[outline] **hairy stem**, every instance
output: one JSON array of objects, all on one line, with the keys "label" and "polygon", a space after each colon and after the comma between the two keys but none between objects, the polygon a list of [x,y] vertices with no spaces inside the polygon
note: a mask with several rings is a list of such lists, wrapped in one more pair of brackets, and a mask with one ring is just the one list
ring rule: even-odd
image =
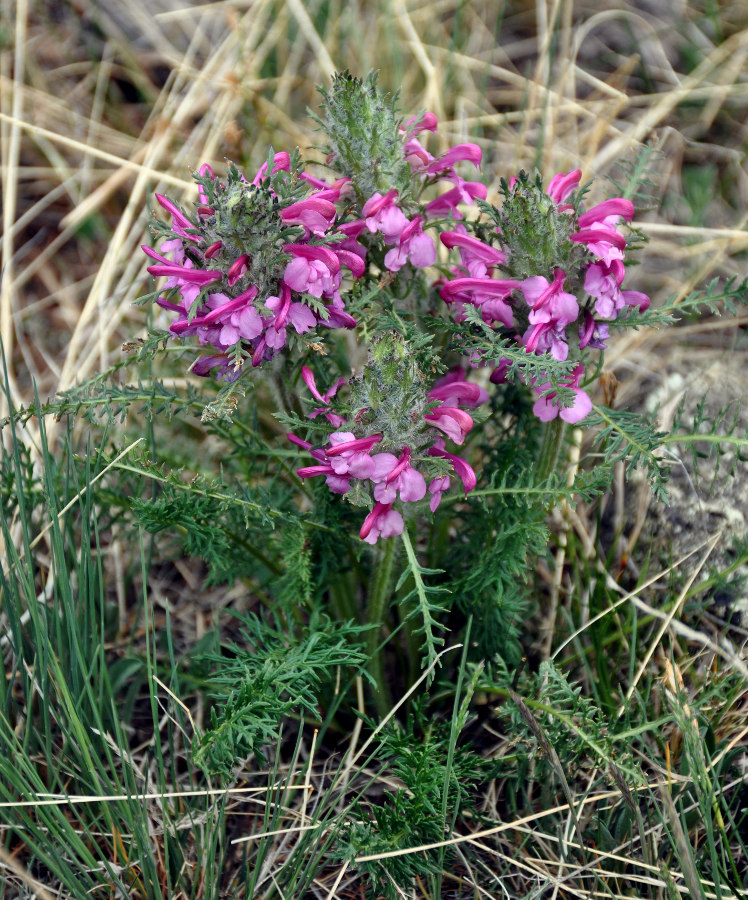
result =
[{"label": "hairy stem", "polygon": [[367,633],[367,647],[369,658],[368,671],[374,681],[374,699],[378,714],[382,717],[388,713],[391,705],[384,673],[384,660],[381,639],[382,625],[386,609],[393,590],[394,572],[397,544],[393,539],[383,540],[383,550],[374,571],[372,587],[366,612],[366,622],[370,627]]},{"label": "hairy stem", "polygon": [[538,477],[541,481],[547,478],[555,469],[563,443],[565,424],[559,416],[547,423],[544,430],[538,458],[537,469]]}]

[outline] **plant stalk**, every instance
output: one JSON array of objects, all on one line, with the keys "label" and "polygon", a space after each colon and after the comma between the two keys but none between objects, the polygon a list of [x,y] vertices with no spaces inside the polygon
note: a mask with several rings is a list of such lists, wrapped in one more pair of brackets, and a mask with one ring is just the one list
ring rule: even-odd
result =
[{"label": "plant stalk", "polygon": [[368,671],[374,682],[373,692],[376,709],[380,717],[386,716],[392,706],[384,674],[384,648],[382,644],[382,626],[386,610],[393,591],[394,567],[398,542],[388,538],[384,543],[383,549],[374,573],[373,583],[366,612],[366,622],[370,627],[367,633],[367,647],[369,658]]},{"label": "plant stalk", "polygon": [[549,422],[545,427],[538,457],[537,468],[539,480],[544,480],[554,471],[564,444],[565,423],[559,416]]}]

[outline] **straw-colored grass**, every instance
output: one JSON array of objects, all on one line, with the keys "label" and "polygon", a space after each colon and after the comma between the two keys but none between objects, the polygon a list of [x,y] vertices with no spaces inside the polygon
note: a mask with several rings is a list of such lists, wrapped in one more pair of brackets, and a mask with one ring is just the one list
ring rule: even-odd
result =
[{"label": "straw-colored grass", "polygon": [[[315,83],[326,84],[334,70],[379,71],[382,84],[400,90],[403,111],[433,110],[439,118],[442,146],[471,139],[484,149],[484,172],[495,195],[499,179],[536,166],[546,175],[580,166],[602,199],[607,182],[647,144],[652,144],[652,204],[638,210],[635,223],[652,238],[632,286],[648,291],[655,304],[673,293],[681,297],[716,276],[744,275],[748,248],[748,9],[746,5],[626,3],[604,12],[581,0],[505,4],[483,0],[352,0],[230,0],[188,4],[173,0],[39,4],[16,0],[0,20],[0,129],[2,196],[0,327],[13,405],[57,395],[121,360],[123,344],[144,333],[145,315],[132,301],[150,289],[142,253],[152,194],[158,190],[186,203],[195,191],[189,170],[209,161],[218,172],[227,158],[250,170],[267,157],[267,148],[300,148],[319,161],[307,108],[316,106]],[[516,896],[517,885],[545,885],[543,897],[696,896],[686,853],[682,872],[645,859],[638,844],[662,826],[653,824],[612,853],[592,849],[597,880],[586,880],[591,862],[579,863],[573,821],[621,793],[616,787],[605,793],[575,794],[573,811],[568,804],[506,821],[496,793],[485,797],[481,812],[497,824],[444,840],[459,852],[465,843],[481,851],[443,881],[449,896]],[[745,391],[746,353],[741,335],[748,316],[690,322],[677,333],[643,330],[618,338],[607,357],[607,368],[619,378],[618,404],[643,407],[646,392],[662,387],[665,407],[670,373],[697,384],[723,352],[739,362],[739,394]],[[274,867],[309,825],[315,784],[332,765],[326,749],[302,744],[308,762],[298,784],[289,764],[282,798],[243,776],[226,792],[229,832],[240,841],[257,841],[256,812],[260,804],[278,804],[258,896],[270,895]],[[173,614],[172,627],[199,640],[211,606],[249,603],[244,587],[204,593],[190,565],[179,564],[188,602],[175,609],[156,573],[148,587],[157,608]],[[667,631],[676,642],[700,640],[679,621],[677,604],[655,629],[630,694],[644,671],[663,678],[676,699],[675,673],[664,668],[659,642]],[[65,896],[25,869],[23,852],[3,849],[3,807],[0,803],[0,882],[25,884],[26,896]],[[359,897],[356,870],[361,858],[336,867],[320,865],[308,896]],[[581,506],[555,523],[588,549],[591,567],[628,601],[629,597],[597,563],[595,527]],[[713,661],[747,675],[743,655],[703,634],[694,668]],[[342,804],[348,782],[361,774],[360,723],[347,737],[347,763],[337,782]],[[746,747],[743,692],[722,724],[731,749]],[[114,535],[105,563],[124,618],[123,551]],[[599,891],[611,866],[626,863],[631,894]],[[69,809],[122,797],[121,795],[36,798],[29,805],[58,804]],[[662,770],[641,792],[664,797],[683,776]],[[482,869],[513,872],[514,886],[504,893],[500,880],[489,893],[485,871],[472,872],[477,857]],[[215,788],[172,784],[169,797],[214,796]],[[136,794],[156,820],[165,796],[158,789]],[[41,459],[39,427],[30,422],[23,438]],[[169,716],[181,701],[163,686],[158,696]],[[117,866],[129,866],[125,846],[109,834]],[[569,825],[563,834],[543,830],[548,815]],[[621,484],[614,504],[622,516],[631,489]],[[633,595],[641,615],[658,615],[641,597],[642,586]],[[669,567],[648,575],[645,587],[671,577]],[[47,436],[53,448],[64,430],[50,421]],[[678,815],[669,820],[677,839],[688,841]],[[681,705],[680,730],[699,726]],[[557,613],[561,585],[547,573]],[[496,734],[493,754],[506,752],[510,741]],[[139,748],[132,750],[135,769],[149,754]],[[186,713],[203,723],[202,701]],[[255,821],[254,832],[242,837],[243,819]],[[714,801],[734,785],[714,785]],[[532,850],[520,850],[525,834],[533,834]],[[718,896],[702,881],[701,896]],[[18,529],[17,560],[25,553]]]}]

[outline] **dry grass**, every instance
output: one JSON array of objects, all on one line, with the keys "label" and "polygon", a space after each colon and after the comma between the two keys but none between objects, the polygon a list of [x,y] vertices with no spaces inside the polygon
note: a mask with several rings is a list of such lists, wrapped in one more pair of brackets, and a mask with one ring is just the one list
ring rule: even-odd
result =
[{"label": "dry grass", "polygon": [[[436,112],[444,145],[471,139],[484,147],[484,171],[496,190],[499,178],[536,165],[546,174],[579,166],[604,192],[605,179],[649,141],[654,145],[655,198],[636,221],[652,239],[637,284],[656,300],[690,290],[715,276],[744,275],[748,242],[748,5],[740,2],[711,16],[696,3],[637,3],[598,13],[595,3],[567,0],[502,5],[488,0],[394,0],[387,2],[240,0],[187,4],[175,0],[107,2],[38,3],[16,0],[0,24],[0,125],[2,192],[2,271],[0,328],[14,404],[29,404],[36,384],[41,396],[52,396],[119,361],[122,344],[143,332],[144,314],[131,302],[150,288],[139,245],[147,241],[148,198],[159,190],[181,201],[193,197],[189,169],[207,161],[220,171],[225,157],[250,168],[265,159],[268,145],[280,149],[314,142],[305,109],[316,105],[314,86],[346,66],[358,74],[377,67],[386,86],[401,87],[403,110]],[[618,404],[634,405],[672,370],[694,380],[723,350],[744,357],[743,318],[689,323],[675,344],[672,333],[639,331],[617,341],[606,361],[620,381]],[[570,862],[562,863],[539,814],[485,832],[531,829],[548,854],[513,861],[532,880],[550,878],[561,898],[565,885],[581,883]],[[318,897],[353,897],[345,867],[318,885]],[[198,638],[205,626],[203,606],[181,607],[175,626]],[[658,866],[640,863],[631,881],[666,887]],[[287,811],[289,827],[304,828],[302,801]],[[225,593],[201,597],[204,605],[228,603]],[[569,526],[585,537],[588,523],[572,521]],[[675,890],[687,894],[688,872]],[[482,844],[487,861],[500,852]],[[735,728],[736,741],[745,741],[745,729]],[[495,798],[486,797],[485,812],[490,815]],[[479,846],[480,833],[462,839]],[[598,896],[577,888],[573,897]],[[116,579],[117,546],[111,556]]]}]

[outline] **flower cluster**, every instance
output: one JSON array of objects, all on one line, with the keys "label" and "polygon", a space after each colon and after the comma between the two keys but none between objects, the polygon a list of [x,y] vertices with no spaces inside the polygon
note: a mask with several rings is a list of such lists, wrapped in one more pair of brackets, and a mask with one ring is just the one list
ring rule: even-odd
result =
[{"label": "flower cluster", "polygon": [[[444,436],[457,445],[462,445],[473,426],[473,419],[465,409],[478,406],[488,399],[487,391],[466,379],[463,370],[456,370],[438,380],[428,392],[423,388],[420,374],[412,364],[399,368],[401,379],[387,382],[387,371],[397,372],[399,367],[387,365],[394,360],[402,363],[408,348],[390,337],[377,347],[361,379],[349,381],[353,396],[348,417],[334,410],[330,403],[346,380],[339,380],[324,394],[319,392],[313,372],[306,367],[302,367],[302,376],[313,397],[323,405],[309,414],[311,419],[323,414],[335,428],[323,446],[317,447],[293,434],[288,434],[289,440],[310,453],[316,463],[296,470],[302,479],[324,476],[327,486],[335,493],[347,495],[355,504],[372,507],[360,528],[360,537],[369,543],[402,533],[404,523],[400,505],[422,501],[428,494],[430,510],[434,513],[456,474],[467,494],[476,484],[475,472],[464,459],[446,450]],[[360,406],[362,399],[370,406]]]},{"label": "flower cluster", "polygon": [[[403,121],[398,114],[395,99],[380,92],[375,74],[362,80],[342,72],[324,92],[319,123],[325,135],[329,181],[305,172],[298,151],[271,154],[250,182],[232,164],[223,180],[206,165],[197,172],[198,202],[189,214],[165,196],[155,196],[172,221],[154,223],[158,248],[142,247],[150,259],[149,274],[166,279],[155,293],[157,305],[174,314],[170,333],[196,340],[207,351],[192,364],[192,372],[231,381],[286,348],[327,352],[319,338],[320,330],[357,327],[366,338],[370,356],[361,376],[339,377],[325,393],[320,392],[310,368],[302,365],[301,376],[317,404],[308,417],[328,430],[316,445],[291,433],[289,440],[310,453],[315,463],[297,470],[302,479],[322,476],[330,490],[369,510],[359,534],[368,543],[403,532],[403,510],[428,498],[433,512],[456,475],[466,492],[474,489],[477,479],[468,461],[446,450],[445,440],[462,446],[474,423],[468,410],[488,400],[488,393],[458,370],[432,384],[433,374],[445,368],[430,326],[440,296],[459,323],[476,309],[484,322],[528,355],[556,361],[532,366],[524,381],[536,396],[533,411],[540,421],[581,422],[593,407],[584,385],[584,366],[592,350],[605,350],[610,325],[628,308],[647,309],[649,297],[624,287],[627,238],[621,227],[635,215],[632,202],[619,196],[585,210],[579,170],[555,175],[548,183],[524,173],[502,184],[502,207],[486,204],[487,188],[457,172],[463,162],[480,171],[483,153],[475,143],[460,143],[436,157],[427,150],[426,135],[437,130],[437,118],[429,111]],[[437,262],[437,237],[460,260],[435,284],[424,271]],[[504,357],[489,376],[494,385],[504,381],[511,361]],[[481,215],[466,220],[460,208],[477,202]],[[486,352],[478,346],[473,363]],[[398,304],[407,297],[407,312]]]},{"label": "flower cluster", "polygon": [[[483,320],[514,338],[529,354],[546,355],[561,361],[568,359],[570,336],[578,349],[605,349],[609,324],[628,306],[646,309],[650,298],[638,291],[623,290],[625,237],[619,229],[620,221],[632,221],[634,205],[623,197],[607,200],[582,213],[574,202],[567,202],[579,186],[581,171],[555,175],[544,190],[540,181],[531,182],[524,173],[504,186],[505,202],[501,211],[493,209],[495,246],[468,234],[464,225],[439,235],[444,246],[459,250],[461,265],[453,270],[453,277],[441,286],[440,296],[451,305],[456,319],[463,319],[465,303],[479,309]],[[550,383],[533,384],[535,391],[544,395],[534,408],[544,422],[558,414],[568,422],[579,422],[592,409],[589,399],[579,386],[584,371],[581,363],[562,386],[572,388],[576,399],[573,406],[560,409],[549,394]],[[492,380],[502,380],[500,370]]]},{"label": "flower cluster", "polygon": [[246,358],[255,366],[271,357],[287,344],[290,329],[301,335],[319,326],[351,328],[356,322],[346,311],[340,290],[346,268],[355,280],[364,272],[366,250],[337,221],[336,202],[347,187],[344,179],[329,185],[302,172],[298,159],[282,151],[262,166],[250,184],[233,166],[225,183],[218,180],[206,164],[198,173],[199,202],[192,218],[166,197],[156,195],[157,200],[173,219],[158,250],[143,245],[144,252],[155,262],[147,268],[151,275],[167,277],[156,303],[177,314],[170,331],[177,336],[196,335],[199,343],[213,351],[197,360],[191,369],[202,376],[217,368],[224,378],[235,378]]}]

